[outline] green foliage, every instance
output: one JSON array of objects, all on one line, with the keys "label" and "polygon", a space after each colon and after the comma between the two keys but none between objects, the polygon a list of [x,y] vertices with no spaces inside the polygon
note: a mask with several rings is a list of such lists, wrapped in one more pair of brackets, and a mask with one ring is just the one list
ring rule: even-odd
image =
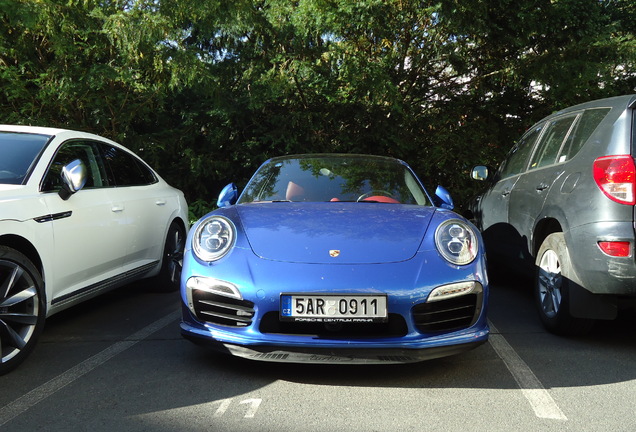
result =
[{"label": "green foliage", "polygon": [[217,206],[202,199],[198,199],[188,203],[189,217],[189,221],[192,226],[195,222],[199,219],[216,208]]},{"label": "green foliage", "polygon": [[471,166],[478,163],[496,165],[527,126],[552,111],[584,100],[633,92],[636,87],[636,7],[632,0],[494,0],[490,1],[430,0],[235,0],[0,0],[0,114],[4,123],[51,125],[91,131],[121,141],[153,165],[166,180],[183,190],[199,215],[230,180],[242,186],[265,158],[282,154],[312,152],[368,153],[394,156],[408,161],[431,188],[444,183],[461,205],[478,187],[467,178]]}]

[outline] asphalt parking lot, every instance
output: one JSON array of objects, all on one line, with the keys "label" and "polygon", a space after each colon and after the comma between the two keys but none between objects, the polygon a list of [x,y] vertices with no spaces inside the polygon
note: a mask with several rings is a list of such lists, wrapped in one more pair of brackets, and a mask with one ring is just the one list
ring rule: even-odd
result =
[{"label": "asphalt parking lot", "polygon": [[465,354],[416,364],[375,366],[322,365],[296,365],[254,362],[213,353],[181,338],[179,331],[179,302],[177,294],[155,294],[136,284],[126,287],[50,318],[35,353],[18,369],[0,378],[0,430],[180,431],[218,430],[223,431],[450,431],[480,430],[497,431],[524,430],[541,431],[633,431],[636,427],[636,415],[633,402],[636,398],[636,319],[629,314],[616,321],[599,323],[590,335],[570,340],[546,333],[539,323],[531,301],[531,292],[523,282],[492,286],[489,316],[492,329],[490,342]]}]

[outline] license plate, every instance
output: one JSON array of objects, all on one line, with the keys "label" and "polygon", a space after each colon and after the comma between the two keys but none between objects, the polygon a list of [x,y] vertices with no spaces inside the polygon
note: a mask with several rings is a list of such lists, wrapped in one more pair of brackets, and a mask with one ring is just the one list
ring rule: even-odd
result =
[{"label": "license plate", "polygon": [[386,295],[322,295],[282,294],[280,300],[280,319],[284,321],[329,322],[382,322],[387,321],[387,300]]}]

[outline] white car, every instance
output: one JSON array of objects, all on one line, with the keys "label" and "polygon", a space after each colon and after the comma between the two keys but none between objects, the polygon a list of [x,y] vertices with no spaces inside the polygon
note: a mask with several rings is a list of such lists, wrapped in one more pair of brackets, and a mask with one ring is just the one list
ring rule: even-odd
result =
[{"label": "white car", "polygon": [[0,376],[21,363],[32,350],[48,316],[102,293],[142,278],[150,278],[158,291],[178,290],[182,264],[184,243],[188,227],[187,205],[182,192],[170,186],[142,160],[122,146],[110,140],[91,134],[61,129],[0,125]]}]

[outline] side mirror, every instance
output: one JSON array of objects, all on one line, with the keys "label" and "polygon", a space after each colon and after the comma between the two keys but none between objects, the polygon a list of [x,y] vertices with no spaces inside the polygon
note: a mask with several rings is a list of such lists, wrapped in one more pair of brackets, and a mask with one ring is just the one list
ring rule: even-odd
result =
[{"label": "side mirror", "polygon": [[475,166],[472,170],[471,175],[472,179],[480,181],[483,181],[488,180],[489,176],[489,171],[488,167],[484,166]]},{"label": "side mirror", "polygon": [[238,198],[238,189],[234,183],[230,183],[224,187],[219,195],[217,202],[217,206],[221,208],[230,206],[235,204]]},{"label": "side mirror", "polygon": [[62,188],[58,194],[64,200],[68,200],[70,196],[82,189],[85,186],[87,178],[87,170],[85,164],[80,159],[76,159],[63,167],[61,172],[62,184]]},{"label": "side mirror", "polygon": [[447,189],[440,185],[438,185],[435,192],[435,196],[442,202],[438,202],[439,207],[450,210],[454,210],[454,205],[453,200],[450,194]]}]

